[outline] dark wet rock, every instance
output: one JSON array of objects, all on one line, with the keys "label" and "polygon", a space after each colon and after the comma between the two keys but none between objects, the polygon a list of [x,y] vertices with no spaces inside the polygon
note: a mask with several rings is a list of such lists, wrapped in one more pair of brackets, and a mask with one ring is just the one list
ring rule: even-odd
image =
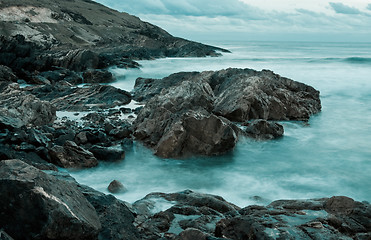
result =
[{"label": "dark wet rock", "polygon": [[59,59],[58,58],[57,64],[58,66],[64,68],[79,72],[83,71],[87,69],[94,69],[99,67],[99,60],[100,62],[99,56],[97,53],[90,50],[82,49],[77,49],[75,50],[71,50],[69,51]]},{"label": "dark wet rock", "polygon": [[102,226],[102,229],[99,234],[98,239],[112,240],[121,239],[129,239],[131,240],[142,239],[139,235],[138,231],[133,224],[135,216],[133,212],[129,209],[125,203],[117,199],[111,195],[106,195],[86,186],[79,185],[79,187],[89,202],[93,205],[97,212]]},{"label": "dark wet rock", "polygon": [[60,146],[63,146],[66,142],[67,141],[73,141],[75,137],[76,134],[74,130],[70,128],[66,128],[68,129],[62,130],[60,131],[55,138],[54,143]]},{"label": "dark wet rock", "polygon": [[245,130],[245,132],[248,136],[252,138],[264,140],[275,139],[283,136],[284,132],[284,130],[283,126],[277,123],[271,122],[264,120],[253,120],[252,122],[245,124],[247,126]]},{"label": "dark wet rock", "polygon": [[96,211],[74,184],[59,180],[19,160],[7,160],[0,162],[0,187],[2,195],[0,199],[0,211],[3,215],[0,219],[0,224],[5,231],[15,239],[93,239],[97,237],[101,227]]},{"label": "dark wet rock", "polygon": [[228,120],[218,117],[210,113],[213,104],[214,96],[210,87],[207,83],[195,81],[184,81],[178,85],[165,90],[151,99],[141,111],[134,123],[135,130],[134,136],[149,146],[154,148],[157,155],[164,157],[181,157],[192,154],[205,155],[215,155],[227,152],[234,148],[238,136]]},{"label": "dark wet rock", "polygon": [[58,145],[56,145],[49,150],[50,155],[52,163],[62,167],[69,168],[81,168],[94,167],[98,165],[98,161],[97,160],[92,153],[79,146],[75,143],[71,141],[66,141],[63,147]]},{"label": "dark wet rock", "polygon": [[111,108],[128,104],[131,100],[131,94],[125,91],[111,86],[105,85],[95,85],[79,88],[81,87],[74,88],[62,86],[58,86],[46,86],[33,89],[32,93],[39,97],[41,99],[46,101],[50,101],[58,110],[71,111],[84,111],[97,110]]},{"label": "dark wet rock", "polygon": [[175,234],[175,235],[179,234],[188,228],[194,228],[204,232],[205,236],[213,234],[215,228],[215,224],[221,219],[224,218],[224,214],[231,212],[237,213],[239,209],[237,206],[227,202],[222,198],[218,196],[198,193],[189,190],[172,194],[158,193],[153,193],[146,196],[145,198],[134,203],[133,206],[136,210],[138,214],[136,220],[139,231],[150,239],[157,236]]},{"label": "dark wet rock", "polygon": [[357,202],[352,199],[345,197],[333,197],[329,199],[299,200],[285,200],[275,201],[266,207],[258,206],[250,206],[240,210],[240,215],[223,219],[216,225],[215,235],[219,238],[223,236],[232,239],[333,239],[357,239],[358,237],[371,236],[371,226],[370,222],[371,214],[371,208],[370,204]]},{"label": "dark wet rock", "polygon": [[108,71],[104,70],[88,70],[83,73],[83,79],[84,83],[109,83],[113,81],[114,79],[112,73]]},{"label": "dark wet rock", "polygon": [[118,193],[126,191],[126,189],[122,183],[117,180],[113,180],[109,185],[108,187],[108,191],[112,193]]},{"label": "dark wet rock", "polygon": [[119,139],[130,138],[133,133],[130,127],[130,126],[125,125],[127,126],[123,126],[115,128],[109,131],[109,135],[115,137],[117,139]]},{"label": "dark wet rock", "polygon": [[6,66],[0,65],[0,82],[17,82],[17,78],[16,76],[10,68]]},{"label": "dark wet rock", "polygon": [[0,230],[0,240],[15,240],[10,236],[3,230]]},{"label": "dark wet rock", "polygon": [[209,235],[197,229],[191,228],[189,228],[180,233],[176,240],[208,240],[208,238],[207,238]]},{"label": "dark wet rock", "polygon": [[60,68],[56,68],[58,69],[42,72],[39,75],[45,78],[51,82],[51,83],[55,83],[63,81],[65,81],[72,84],[79,84],[83,83],[83,81],[80,75],[77,73],[68,69]]},{"label": "dark wet rock", "polygon": [[42,101],[33,95],[26,93],[20,89],[19,90],[19,85],[14,83],[8,86],[0,95],[0,125],[12,128],[19,128],[26,125],[32,125],[37,126],[50,124],[55,120],[56,116],[56,110],[54,106],[48,102]]},{"label": "dark wet rock", "polygon": [[20,150],[20,146],[17,145],[12,147],[8,145],[0,144],[0,161],[4,160],[13,159],[19,159],[41,170],[52,170],[57,171],[57,168],[52,164],[47,162],[48,158],[47,156],[43,156],[38,152],[38,148],[34,151],[29,152],[21,151]]},{"label": "dark wet rock", "polygon": [[125,151],[120,147],[122,146],[103,147],[101,146],[95,145],[90,148],[89,147],[89,151],[93,153],[94,157],[102,161],[116,161],[123,160],[125,157]]},{"label": "dark wet rock", "polygon": [[101,114],[100,114],[97,112],[92,112],[81,118],[83,120],[91,122],[96,124],[100,124],[104,122],[105,120],[105,116]]}]

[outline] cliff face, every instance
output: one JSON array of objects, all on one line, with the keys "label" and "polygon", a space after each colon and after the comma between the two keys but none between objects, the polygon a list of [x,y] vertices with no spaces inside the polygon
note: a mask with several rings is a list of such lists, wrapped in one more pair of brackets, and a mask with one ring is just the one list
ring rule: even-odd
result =
[{"label": "cliff face", "polygon": [[[40,48],[44,54],[47,49],[53,53],[77,49],[89,49],[100,54],[110,55],[117,58],[138,59],[147,59],[163,57],[193,57],[214,56],[219,55],[216,51],[221,49],[174,37],[162,29],[149,23],[142,21],[137,17],[108,8],[91,0],[57,0],[53,1],[43,0],[23,0],[19,1],[9,0],[1,0],[0,5],[0,33],[1,37],[0,54],[9,49],[4,42],[11,42],[13,37],[17,35],[23,35],[26,42],[30,42],[34,45],[31,49]],[[10,65],[3,62],[4,65]]]}]

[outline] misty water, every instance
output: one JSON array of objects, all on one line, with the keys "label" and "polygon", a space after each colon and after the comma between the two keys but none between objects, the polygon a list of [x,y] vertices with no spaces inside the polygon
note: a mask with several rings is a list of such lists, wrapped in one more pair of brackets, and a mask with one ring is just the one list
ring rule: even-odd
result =
[{"label": "misty water", "polygon": [[261,69],[269,69],[283,76],[311,85],[321,91],[322,112],[312,117],[308,123],[300,122],[281,122],[285,129],[284,138],[272,141],[257,141],[250,139],[241,139],[233,151],[225,155],[217,157],[194,157],[190,159],[161,159],[153,155],[152,151],[135,142],[133,149],[127,151],[125,160],[115,163],[101,163],[95,168],[69,172],[78,181],[106,193],[108,184],[115,179],[121,181],[129,191],[115,196],[125,201],[133,202],[152,192],[174,192],[190,189],[195,191],[220,195],[226,199],[240,206],[259,203],[265,204],[278,199],[294,199],[328,197],[335,195],[345,195],[360,201],[371,201],[371,43],[316,43],[274,42],[234,42],[228,43],[210,42],[210,43],[233,51],[217,58],[170,58],[151,61],[140,61],[141,69],[111,69],[118,80],[111,85],[132,91],[136,77],[162,78],[174,72],[185,71],[219,70],[231,67]]}]

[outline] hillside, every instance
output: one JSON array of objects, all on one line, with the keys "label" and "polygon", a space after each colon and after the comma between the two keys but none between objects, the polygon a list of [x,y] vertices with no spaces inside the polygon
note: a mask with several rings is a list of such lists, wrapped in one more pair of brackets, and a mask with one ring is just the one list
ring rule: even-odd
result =
[{"label": "hillside", "polygon": [[[41,0],[29,0],[25,1],[1,0],[0,5],[0,64],[10,66],[17,74],[23,66],[34,68],[39,71],[49,70],[53,66],[70,68],[69,63],[83,50],[88,50],[99,56],[96,64],[73,68],[73,70],[83,70],[87,68],[103,68],[113,64],[123,64],[130,67],[136,65],[128,60],[161,58],[166,57],[194,57],[215,56],[220,55],[215,51],[225,51],[225,50],[175,37],[158,27],[146,22],[141,21],[138,17],[116,11],[90,0],[57,0],[53,1]],[[84,60],[84,57],[78,57],[79,60]],[[91,58],[91,53],[85,55]]]}]

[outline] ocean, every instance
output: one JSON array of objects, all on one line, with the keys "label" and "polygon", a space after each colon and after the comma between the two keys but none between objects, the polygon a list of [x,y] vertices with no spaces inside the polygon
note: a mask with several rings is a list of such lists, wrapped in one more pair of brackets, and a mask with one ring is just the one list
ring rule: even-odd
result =
[{"label": "ocean", "polygon": [[241,207],[253,204],[268,204],[272,201],[280,199],[300,199],[330,197],[336,195],[347,196],[359,201],[371,201],[371,43],[330,43],[308,42],[225,42],[210,41],[206,43],[228,49],[233,53],[223,53],[223,57],[191,58],[170,58],[148,61],[140,61],[141,69],[121,69],[114,67],[109,70],[116,76],[116,81],[111,85],[127,90],[132,90],[137,77],[161,78],[175,72],[188,71],[218,70],[228,68],[252,68],[258,70],[269,69],[282,76],[311,85],[321,92],[322,112],[312,117],[308,123],[300,122],[281,122],[285,129],[284,137],[271,141],[258,141],[250,139],[241,139],[233,151],[225,155],[217,157],[195,157],[188,159],[161,159],[153,155],[152,151],[135,142],[132,150],[127,150],[125,160],[115,163],[101,163],[95,168],[68,172],[79,182],[106,193],[108,184],[115,179],[121,181],[129,191],[115,196],[130,203],[142,198],[150,192],[174,192],[190,189],[195,191],[219,195]]}]

